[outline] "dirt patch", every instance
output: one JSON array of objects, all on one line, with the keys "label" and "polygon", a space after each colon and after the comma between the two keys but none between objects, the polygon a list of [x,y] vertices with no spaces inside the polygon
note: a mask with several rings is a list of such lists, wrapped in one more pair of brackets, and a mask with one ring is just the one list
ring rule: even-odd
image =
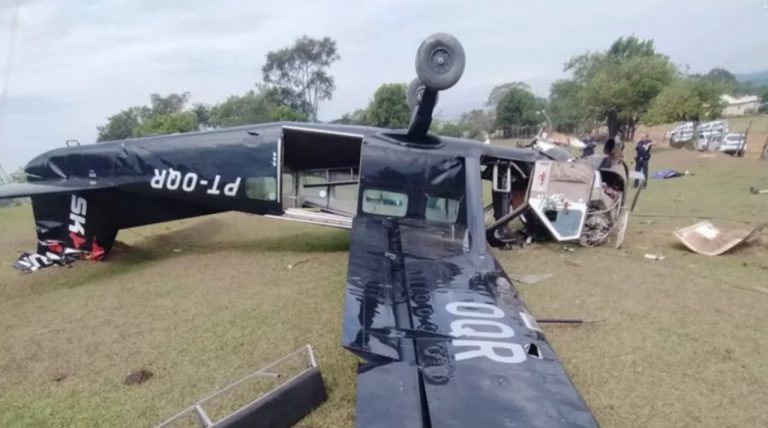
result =
[{"label": "dirt patch", "polygon": [[146,369],[141,369],[132,372],[125,378],[123,383],[126,385],[131,385],[144,383],[154,376],[152,372]]}]

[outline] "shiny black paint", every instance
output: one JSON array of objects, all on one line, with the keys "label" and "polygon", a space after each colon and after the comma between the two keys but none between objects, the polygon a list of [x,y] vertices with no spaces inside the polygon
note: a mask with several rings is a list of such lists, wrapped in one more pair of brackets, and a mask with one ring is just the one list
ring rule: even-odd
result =
[{"label": "shiny black paint", "polygon": [[[352,227],[347,292],[344,311],[342,344],[368,361],[359,370],[357,393],[357,427],[452,427],[561,427],[588,427],[598,425],[539,329],[525,324],[523,316],[530,315],[500,266],[490,254],[485,240],[480,182],[480,158],[489,152],[519,160],[516,152],[500,152],[485,146],[444,139],[442,147],[396,144],[369,138],[364,145],[360,188],[388,189],[410,194],[407,219],[367,214],[359,210]],[[507,340],[535,352],[520,363],[497,362],[482,356],[459,361],[455,356],[467,348],[454,345],[451,323],[458,318],[446,310],[453,302],[471,302],[493,305],[503,311],[502,323],[512,328],[515,335]],[[457,225],[424,220],[424,193],[426,189],[440,190],[443,194],[466,195]]]},{"label": "shiny black paint", "polygon": [[[341,132],[363,137],[360,194],[367,188],[396,190],[410,195],[405,219],[365,214],[360,207],[362,198],[358,196],[358,214],[353,221],[341,343],[366,361],[359,368],[357,391],[357,426],[380,426],[427,427],[594,426],[598,425],[541,332],[523,319],[529,313],[486,244],[483,217],[481,161],[487,156],[531,163],[541,156],[533,151],[482,145],[476,142],[429,135],[411,138],[404,132],[361,127],[293,124],[326,133]],[[133,140],[54,150],[33,160],[26,169],[34,183],[1,195],[32,195],[39,238],[72,243],[67,230],[71,194],[89,199],[87,245],[110,243],[118,229],[229,210],[278,215],[282,212],[279,202],[248,200],[243,184],[234,197],[211,196],[203,190],[184,192],[154,189],[149,185],[157,169],[172,169],[210,179],[219,174],[224,181],[277,175],[277,167],[273,161],[285,124],[267,124],[185,135]],[[458,319],[446,307],[454,302],[471,302],[496,306],[503,314],[496,320],[514,330],[514,336],[504,340],[536,351],[518,363],[503,363],[480,357],[459,360],[456,356],[467,348],[456,345],[451,323]],[[462,199],[456,225],[436,222],[424,219],[426,193]]]}]

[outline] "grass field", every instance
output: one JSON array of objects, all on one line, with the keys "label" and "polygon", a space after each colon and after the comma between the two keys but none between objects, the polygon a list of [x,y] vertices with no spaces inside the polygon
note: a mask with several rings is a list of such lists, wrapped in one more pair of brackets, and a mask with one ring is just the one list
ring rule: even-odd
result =
[{"label": "grass field", "polygon": [[[41,426],[149,426],[160,422],[208,393],[305,344],[314,345],[331,398],[301,424],[314,427],[343,427],[353,425],[356,357],[340,348],[339,341],[348,244],[347,232],[230,213],[119,232],[120,244],[105,263],[78,262],[72,269],[52,268],[22,276],[9,266],[20,252],[34,248],[34,230],[29,206],[0,209],[0,321],[0,427]],[[542,243],[523,250],[501,251],[495,253],[512,277],[530,273],[553,273],[552,279],[533,285],[517,285],[531,310],[538,318],[578,318],[604,321],[580,326],[545,326],[546,333],[574,381],[604,427],[699,427],[706,426],[763,427],[768,425],[768,253],[762,241],[713,259],[692,254],[673,239],[672,229],[694,223],[694,216],[714,216],[718,225],[740,225],[768,220],[768,195],[754,196],[747,191],[752,184],[768,188],[768,162],[726,157],[702,158],[695,152],[656,149],[650,170],[672,167],[691,171],[696,175],[665,181],[652,181],[640,201],[623,249],[599,248],[564,251],[562,245]],[[122,383],[128,372],[147,368],[155,375],[143,384],[127,386]],[[663,262],[644,259],[644,253],[664,254]]]}]

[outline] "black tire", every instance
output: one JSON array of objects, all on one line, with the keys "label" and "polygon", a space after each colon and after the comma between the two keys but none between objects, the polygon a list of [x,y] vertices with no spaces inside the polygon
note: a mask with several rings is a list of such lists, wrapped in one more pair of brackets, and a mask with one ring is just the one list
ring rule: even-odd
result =
[{"label": "black tire", "polygon": [[422,42],[418,49],[415,62],[417,75],[420,81],[430,88],[437,90],[445,90],[456,84],[460,79],[463,73],[465,65],[465,55],[462,45],[454,36],[444,33],[437,33],[430,36]]}]

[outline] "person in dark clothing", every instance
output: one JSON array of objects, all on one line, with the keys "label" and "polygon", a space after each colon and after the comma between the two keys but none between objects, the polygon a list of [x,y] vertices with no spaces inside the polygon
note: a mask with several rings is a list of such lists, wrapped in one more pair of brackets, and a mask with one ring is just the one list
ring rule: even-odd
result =
[{"label": "person in dark clothing", "polygon": [[585,142],[586,146],[583,148],[582,157],[584,157],[585,158],[594,154],[596,146],[597,146],[597,142],[593,135],[591,135],[586,138]]},{"label": "person in dark clothing", "polygon": [[[636,148],[635,167],[635,171],[642,172],[646,178],[643,184],[643,188],[647,186],[649,170],[649,164],[651,156],[651,149],[654,142],[649,137],[647,133],[644,138],[637,143]],[[634,184],[635,188],[639,187],[639,180],[635,179]]]}]

